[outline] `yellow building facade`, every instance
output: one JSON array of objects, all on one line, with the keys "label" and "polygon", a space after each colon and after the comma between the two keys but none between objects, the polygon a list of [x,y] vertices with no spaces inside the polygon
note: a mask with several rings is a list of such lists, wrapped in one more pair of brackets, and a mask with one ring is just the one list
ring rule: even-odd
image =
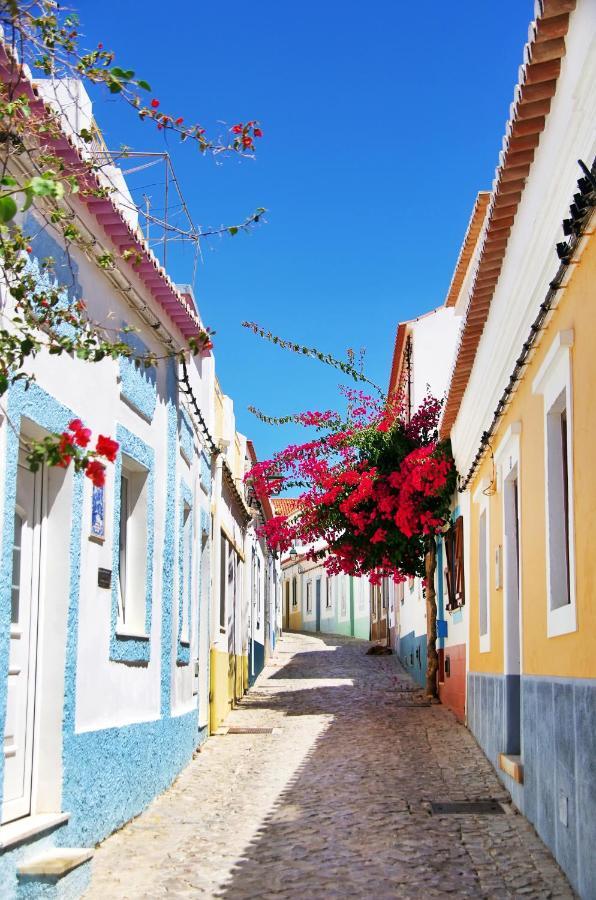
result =
[{"label": "yellow building facade", "polygon": [[[596,896],[594,800],[596,796],[596,658],[594,651],[596,612],[595,560],[592,547],[596,514],[596,484],[593,474],[596,440],[596,137],[596,85],[593,75],[593,47],[596,36],[596,6],[584,0],[564,4],[558,0],[544,0],[532,25],[486,213],[477,233],[466,236],[450,296],[462,324],[441,425],[441,437],[450,437],[459,477],[457,503],[463,514],[466,599],[468,609],[466,722],[519,807],[549,846],[580,896]],[[560,34],[556,45],[547,43],[554,28]]]}]

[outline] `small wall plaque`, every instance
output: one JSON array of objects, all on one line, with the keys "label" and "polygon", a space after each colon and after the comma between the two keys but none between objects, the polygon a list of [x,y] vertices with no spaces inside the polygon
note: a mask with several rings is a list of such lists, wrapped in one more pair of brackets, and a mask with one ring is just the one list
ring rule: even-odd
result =
[{"label": "small wall plaque", "polygon": [[103,568],[98,568],[98,586],[102,588],[109,589],[111,586],[112,570]]}]

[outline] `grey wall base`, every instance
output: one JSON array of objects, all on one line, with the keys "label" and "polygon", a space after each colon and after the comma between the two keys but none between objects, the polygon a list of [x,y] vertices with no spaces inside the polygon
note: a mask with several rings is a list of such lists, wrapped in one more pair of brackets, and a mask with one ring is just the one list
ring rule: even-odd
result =
[{"label": "grey wall base", "polygon": [[584,900],[596,900],[596,680],[521,676],[521,753],[524,770],[524,785],[517,784],[498,767],[498,754],[507,751],[508,730],[506,697],[511,690],[505,675],[468,673],[467,724],[509,791],[515,804],[532,823],[561,866],[575,889]]}]

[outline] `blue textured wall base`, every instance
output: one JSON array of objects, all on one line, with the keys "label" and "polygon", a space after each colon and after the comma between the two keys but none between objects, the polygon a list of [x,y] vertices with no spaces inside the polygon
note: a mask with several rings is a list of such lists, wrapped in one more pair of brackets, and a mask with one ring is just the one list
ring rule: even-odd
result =
[{"label": "blue textured wall base", "polygon": [[498,754],[504,751],[507,738],[506,700],[512,685],[510,676],[469,673],[467,702],[469,727],[511,794],[515,804],[532,823],[559,863],[575,889],[582,898],[596,898],[596,868],[593,849],[596,844],[596,765],[596,682],[592,680],[521,676],[521,754],[524,771],[524,785],[518,785],[498,768]]},{"label": "blue textured wall base", "polygon": [[62,807],[72,814],[67,827],[60,832],[59,843],[63,846],[92,846],[143,810],[154,797],[167,788],[190,759],[204,732],[197,731],[197,710],[185,715],[122,727],[65,736],[65,769]]},{"label": "blue textured wall base", "polygon": [[426,635],[416,636],[413,631],[400,637],[397,650],[399,658],[408,673],[421,685],[425,687],[426,681],[427,649],[427,642]]}]

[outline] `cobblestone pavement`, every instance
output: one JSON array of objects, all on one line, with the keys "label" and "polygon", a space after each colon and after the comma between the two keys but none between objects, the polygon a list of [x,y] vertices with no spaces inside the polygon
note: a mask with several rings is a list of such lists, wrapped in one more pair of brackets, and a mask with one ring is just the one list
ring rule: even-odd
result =
[{"label": "cobblestone pavement", "polygon": [[[574,896],[556,863],[526,820],[508,805],[508,796],[468,731],[440,706],[420,706],[423,698],[392,656],[365,656],[366,642],[292,633],[280,640],[274,657],[240,707],[231,713],[227,725],[276,728],[273,734],[213,736],[167,792],[153,802],[143,814],[99,846],[94,861],[91,885],[85,897],[107,900],[171,897],[280,898],[423,898],[448,896],[483,898],[566,898]],[[430,815],[430,801],[454,801],[495,797],[505,803],[506,815]]]}]

